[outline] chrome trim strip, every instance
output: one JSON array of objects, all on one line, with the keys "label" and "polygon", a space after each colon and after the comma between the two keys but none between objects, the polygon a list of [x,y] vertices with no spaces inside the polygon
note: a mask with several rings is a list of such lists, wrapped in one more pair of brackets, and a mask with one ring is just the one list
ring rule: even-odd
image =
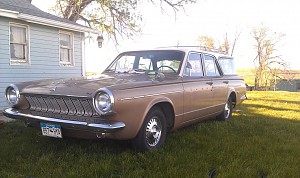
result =
[{"label": "chrome trim strip", "polygon": [[120,99],[120,101],[128,100],[132,100],[134,98],[124,98]]},{"label": "chrome trim strip", "polygon": [[185,90],[177,90],[179,91],[174,91],[162,93],[158,93],[146,95],[144,97],[144,95],[132,97],[130,97],[118,99],[118,101],[122,101],[129,100],[138,99],[148,97],[163,95],[169,94],[180,93],[184,91]]},{"label": "chrome trim strip", "polygon": [[146,96],[136,96],[138,97],[134,97],[134,99],[144,98]]},{"label": "chrome trim strip", "polygon": [[59,94],[45,93],[46,94],[42,93],[34,93],[22,92],[22,94],[27,95],[43,96],[48,96],[63,97],[72,97],[72,98],[74,97],[79,98],[83,98],[87,99],[91,98],[90,96],[86,96],[74,95],[65,95]]},{"label": "chrome trim strip", "polygon": [[110,123],[106,122],[98,123],[89,123],[81,121],[77,121],[65,120],[56,118],[52,118],[40,116],[37,116],[29,114],[25,114],[18,111],[12,108],[8,108],[10,109],[6,109],[3,113],[4,115],[15,119],[25,120],[26,121],[29,119],[33,119],[37,121],[54,122],[58,123],[63,124],[68,128],[80,128],[84,130],[99,132],[115,132],[125,127],[126,125],[122,122],[114,122]]},{"label": "chrome trim strip", "polygon": [[147,97],[156,96],[168,94],[180,93],[184,91],[185,90],[177,90],[179,91],[174,91],[162,93],[158,93],[154,94],[146,95]]},{"label": "chrome trim strip", "polygon": [[179,116],[192,113],[195,112],[196,112],[207,109],[211,108],[225,105],[225,103],[223,104],[215,105],[208,107],[203,108],[191,111],[185,112],[181,114],[176,115],[174,116]]}]

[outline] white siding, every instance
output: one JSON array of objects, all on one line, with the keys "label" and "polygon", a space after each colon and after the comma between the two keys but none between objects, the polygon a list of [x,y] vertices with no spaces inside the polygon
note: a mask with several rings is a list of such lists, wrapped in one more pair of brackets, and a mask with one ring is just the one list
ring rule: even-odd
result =
[{"label": "white siding", "polygon": [[[6,86],[12,83],[15,83],[33,80],[47,79],[67,77],[77,77],[82,76],[82,51],[81,34],[77,32],[73,32],[74,36],[74,66],[70,67],[66,67],[60,66],[59,61],[59,29],[45,26],[27,23],[6,18],[0,17],[0,110],[1,110],[8,106],[5,100],[4,93]],[[19,23],[22,24],[29,25],[30,48],[29,49],[30,57],[29,55],[30,65],[10,65],[9,57],[10,53],[9,48],[9,22]]]}]

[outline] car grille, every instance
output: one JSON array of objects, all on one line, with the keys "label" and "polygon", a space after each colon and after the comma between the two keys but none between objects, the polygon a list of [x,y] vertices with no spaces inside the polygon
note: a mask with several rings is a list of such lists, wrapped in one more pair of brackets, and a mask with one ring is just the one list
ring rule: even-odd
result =
[{"label": "car grille", "polygon": [[30,110],[34,111],[43,112],[47,112],[51,113],[64,115],[85,116],[93,117],[94,116],[98,116],[93,107],[92,99],[84,98],[72,97],[60,96],[56,96],[34,95],[25,95],[26,98],[30,105]]}]

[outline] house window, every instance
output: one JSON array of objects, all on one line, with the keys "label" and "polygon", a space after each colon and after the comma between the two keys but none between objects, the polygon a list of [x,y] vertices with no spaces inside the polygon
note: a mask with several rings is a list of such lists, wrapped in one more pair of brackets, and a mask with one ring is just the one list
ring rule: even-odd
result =
[{"label": "house window", "polygon": [[64,66],[73,66],[73,35],[70,33],[60,32],[60,64]]},{"label": "house window", "polygon": [[297,82],[297,91],[300,91],[300,82]]},{"label": "house window", "polygon": [[14,24],[10,24],[10,64],[29,64],[28,53],[28,43],[28,27],[26,26]]}]

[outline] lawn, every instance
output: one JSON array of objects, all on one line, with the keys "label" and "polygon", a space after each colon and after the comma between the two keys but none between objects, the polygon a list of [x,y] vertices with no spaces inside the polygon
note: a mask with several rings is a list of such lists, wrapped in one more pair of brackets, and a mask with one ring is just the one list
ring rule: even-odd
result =
[{"label": "lawn", "polygon": [[20,177],[24,178],[59,177],[202,177],[209,177],[209,173],[214,170],[216,177],[241,177],[245,178],[266,176],[274,178],[291,177],[300,177],[300,93],[280,92],[248,92],[248,99],[240,106],[236,110],[231,121],[226,123],[213,121],[204,122],[178,130],[168,135],[166,144],[161,150],[144,153],[137,153],[131,150],[129,142],[104,140],[94,141],[71,139],[53,139],[41,136],[38,130],[23,127],[22,123],[17,121],[6,124],[0,128],[0,177]]},{"label": "lawn", "polygon": [[244,80],[246,84],[250,86],[254,86],[255,84],[255,80],[254,69],[238,69],[237,71],[238,75],[240,75]]}]

